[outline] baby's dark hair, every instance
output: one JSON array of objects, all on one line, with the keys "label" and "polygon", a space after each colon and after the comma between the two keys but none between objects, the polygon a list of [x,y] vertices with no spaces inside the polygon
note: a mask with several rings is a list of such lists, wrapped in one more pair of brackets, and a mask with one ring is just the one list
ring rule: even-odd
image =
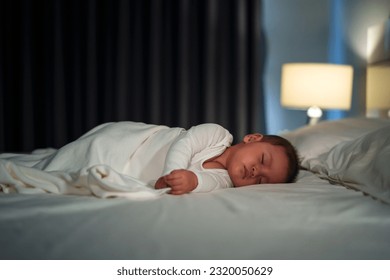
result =
[{"label": "baby's dark hair", "polygon": [[263,135],[262,142],[266,142],[276,146],[282,146],[284,149],[288,159],[288,171],[287,176],[286,183],[290,183],[295,182],[299,172],[300,161],[298,155],[298,154],[294,146],[286,139],[280,136],[276,135]]}]

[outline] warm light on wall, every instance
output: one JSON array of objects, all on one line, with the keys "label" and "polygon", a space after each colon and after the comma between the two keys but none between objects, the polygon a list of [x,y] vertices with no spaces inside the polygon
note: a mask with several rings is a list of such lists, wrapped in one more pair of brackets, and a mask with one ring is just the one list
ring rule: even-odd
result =
[{"label": "warm light on wall", "polygon": [[281,104],[285,107],[299,109],[305,109],[312,108],[308,112],[308,116],[310,120],[309,124],[315,124],[322,116],[322,109],[334,109],[349,110],[351,106],[353,74],[353,68],[348,65],[342,65],[319,63],[290,63],[283,65],[282,70],[281,95]]},{"label": "warm light on wall", "polygon": [[367,62],[370,64],[390,59],[390,20],[385,21],[385,22],[369,27],[367,33]]}]

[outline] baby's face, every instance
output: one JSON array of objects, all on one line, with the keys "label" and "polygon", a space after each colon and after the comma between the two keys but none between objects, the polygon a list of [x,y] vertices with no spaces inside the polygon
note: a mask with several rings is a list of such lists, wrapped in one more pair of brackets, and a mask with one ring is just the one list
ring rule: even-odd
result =
[{"label": "baby's face", "polygon": [[282,183],[286,182],[288,166],[288,160],[283,147],[270,144],[266,142],[256,141],[257,142],[243,143],[240,145],[239,149],[235,150],[229,158],[226,166],[230,177],[235,187],[239,187],[256,184],[277,183]]}]

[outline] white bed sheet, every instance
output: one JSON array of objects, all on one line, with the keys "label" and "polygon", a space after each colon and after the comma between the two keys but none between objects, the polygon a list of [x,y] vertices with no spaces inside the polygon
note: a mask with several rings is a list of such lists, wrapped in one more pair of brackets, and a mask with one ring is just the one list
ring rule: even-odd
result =
[{"label": "white bed sheet", "polygon": [[304,170],[300,176],[298,183],[255,186],[236,189],[227,189],[204,194],[196,193],[180,196],[165,195],[149,201],[132,201],[124,198],[106,199],[79,196],[48,194],[25,195],[0,193],[0,259],[7,259],[390,259],[390,206],[357,192],[338,185],[333,185]]}]

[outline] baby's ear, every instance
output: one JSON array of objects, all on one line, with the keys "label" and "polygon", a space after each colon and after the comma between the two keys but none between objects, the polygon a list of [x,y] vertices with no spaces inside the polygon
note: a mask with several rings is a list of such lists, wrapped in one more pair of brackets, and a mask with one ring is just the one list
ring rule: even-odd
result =
[{"label": "baby's ear", "polygon": [[248,143],[253,142],[261,141],[263,137],[263,135],[259,133],[255,133],[253,134],[249,134],[245,136],[244,135],[243,141],[244,143]]}]

